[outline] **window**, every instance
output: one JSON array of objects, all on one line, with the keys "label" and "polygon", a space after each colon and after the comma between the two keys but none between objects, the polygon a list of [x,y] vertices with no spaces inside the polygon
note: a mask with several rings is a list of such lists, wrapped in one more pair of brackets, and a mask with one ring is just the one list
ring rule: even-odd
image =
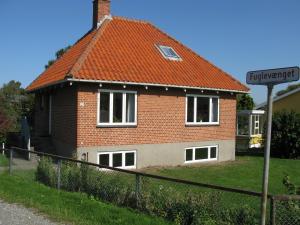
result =
[{"label": "window", "polygon": [[174,49],[168,46],[159,45],[157,46],[160,51],[162,54],[166,59],[175,60],[181,60],[180,56],[176,53]]},{"label": "window", "polygon": [[239,116],[238,114],[237,121],[237,135],[240,136],[248,136],[249,134],[249,115],[247,114],[240,114]]},{"label": "window", "polygon": [[136,167],[136,152],[134,151],[121,151],[119,152],[104,152],[98,153],[98,164],[102,165],[107,166],[118,168],[135,169]]},{"label": "window", "polygon": [[108,126],[129,125],[136,125],[137,105],[137,97],[136,92],[126,91],[100,90],[98,94],[98,126]]},{"label": "window", "polygon": [[205,96],[187,95],[186,102],[186,124],[196,125],[199,124],[219,124],[219,97],[209,96]]},{"label": "window", "polygon": [[194,147],[185,149],[185,162],[188,163],[198,162],[205,161],[210,161],[217,160],[218,151],[218,147],[216,146],[208,146],[204,147]]},{"label": "window", "polygon": [[262,134],[262,125],[263,127],[262,115],[251,115],[252,127],[251,135],[258,135]]}]

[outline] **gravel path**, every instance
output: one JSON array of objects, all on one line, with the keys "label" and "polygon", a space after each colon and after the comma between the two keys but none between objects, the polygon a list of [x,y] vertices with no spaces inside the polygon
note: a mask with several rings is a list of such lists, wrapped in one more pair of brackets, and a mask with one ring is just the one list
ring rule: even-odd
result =
[{"label": "gravel path", "polygon": [[26,208],[20,205],[14,204],[9,204],[4,202],[0,200],[0,225],[57,225],[57,223],[54,223],[45,218],[45,217],[33,212],[33,210],[29,209]]}]

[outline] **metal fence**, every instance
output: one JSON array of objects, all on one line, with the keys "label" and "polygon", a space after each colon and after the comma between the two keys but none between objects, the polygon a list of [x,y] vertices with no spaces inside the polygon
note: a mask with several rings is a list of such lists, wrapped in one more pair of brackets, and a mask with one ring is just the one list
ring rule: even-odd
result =
[{"label": "metal fence", "polygon": [[271,201],[272,212],[271,219],[273,224],[280,225],[300,225],[300,196],[298,195],[283,195],[279,196],[272,196]]},{"label": "metal fence", "polygon": [[[9,160],[8,172],[12,175],[18,175],[22,167],[18,167],[14,162],[14,154],[25,154],[26,159],[30,153],[32,158],[36,158],[37,162],[32,164],[32,168],[35,172],[35,180],[49,186],[62,190],[76,192],[84,192],[98,200],[136,209],[144,213],[162,217],[178,224],[240,224],[238,225],[258,224],[260,220],[260,201],[261,193],[245,190],[201,183],[144,173],[140,172],[109,167],[50,154],[25,150],[18,148],[14,148],[5,150]],[[268,224],[299,224],[299,211],[296,210],[299,202],[299,198],[294,200],[284,200],[278,196],[270,196],[268,198]],[[298,203],[294,203],[297,199]]]}]

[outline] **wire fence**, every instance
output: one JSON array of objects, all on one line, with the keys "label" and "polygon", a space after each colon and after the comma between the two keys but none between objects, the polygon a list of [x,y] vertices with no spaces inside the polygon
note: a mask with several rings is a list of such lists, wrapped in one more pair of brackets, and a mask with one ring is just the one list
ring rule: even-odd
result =
[{"label": "wire fence", "polygon": [[285,224],[292,225],[299,225],[300,223],[300,196],[282,195],[280,196],[273,196],[271,200],[272,204],[272,216],[271,220],[274,221],[271,223],[278,225],[287,225]]},{"label": "wire fence", "polygon": [[[112,203],[119,206],[129,207],[150,215],[158,216],[179,224],[237,224],[242,225],[259,224],[260,220],[260,205],[261,193],[238,189],[183,180],[166,177],[134,171],[115,168],[44,153],[30,151],[17,148],[5,150],[9,161],[8,170],[11,175],[18,176],[24,176],[24,168],[16,164],[14,156],[16,153],[21,154],[26,158],[36,158],[36,163],[32,162],[28,168],[34,171],[34,175],[33,179],[48,186],[62,190],[73,192],[82,192],[87,194],[91,197],[101,201]],[[299,199],[293,200],[285,200],[277,196],[268,195],[268,219],[267,224],[300,224],[299,203]]]}]

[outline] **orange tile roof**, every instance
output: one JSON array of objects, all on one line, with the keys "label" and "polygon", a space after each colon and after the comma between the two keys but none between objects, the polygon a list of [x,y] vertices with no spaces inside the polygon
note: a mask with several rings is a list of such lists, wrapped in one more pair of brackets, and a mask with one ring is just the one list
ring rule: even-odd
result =
[{"label": "orange tile roof", "polygon": [[[138,83],[159,85],[214,89],[247,92],[249,89],[226,73],[215,66],[152,25],[147,22],[126,19],[115,16],[112,20],[106,20],[99,29],[89,33],[79,41],[65,54],[47,70],[38,77],[27,89],[30,91],[64,80],[67,76],[77,80],[108,81],[124,83]],[[164,58],[155,45],[164,45],[172,47],[182,59],[181,61],[172,61]]]}]

